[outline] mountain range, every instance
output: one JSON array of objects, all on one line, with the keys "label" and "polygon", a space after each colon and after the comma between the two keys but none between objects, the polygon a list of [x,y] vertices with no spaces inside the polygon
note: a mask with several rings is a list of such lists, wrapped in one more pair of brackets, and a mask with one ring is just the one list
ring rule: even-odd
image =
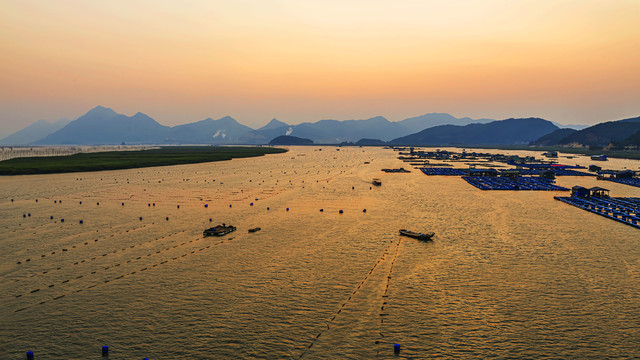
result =
[{"label": "mountain range", "polygon": [[[130,144],[210,144],[214,145],[235,144],[261,145],[281,136],[292,136],[310,140],[317,144],[336,144],[381,145],[385,144],[412,145],[518,145],[526,144],[547,145],[583,144],[587,146],[598,145],[602,146],[612,142],[623,144],[629,136],[640,130],[640,117],[603,123],[582,129],[578,126],[573,129],[561,128],[555,123],[539,118],[508,119],[504,120],[457,118],[445,113],[431,113],[394,122],[380,116],[362,120],[323,120],[292,125],[273,119],[261,128],[253,129],[240,123],[228,116],[216,120],[209,118],[199,121],[171,127],[162,125],[150,117],[140,112],[132,116],[123,115],[103,106],[98,106],[73,121],[63,120],[53,123],[39,121],[1,140],[0,145],[107,145]],[[634,144],[634,137],[626,142]]]}]

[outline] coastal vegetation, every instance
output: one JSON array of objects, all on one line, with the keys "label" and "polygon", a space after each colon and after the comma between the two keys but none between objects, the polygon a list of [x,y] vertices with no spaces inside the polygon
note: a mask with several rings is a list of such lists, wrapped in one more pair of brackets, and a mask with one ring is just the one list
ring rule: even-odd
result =
[{"label": "coastal vegetation", "polygon": [[183,146],[179,147],[164,147],[155,149],[136,151],[112,151],[92,153],[82,153],[66,156],[32,157],[14,158],[0,162],[0,175],[17,175],[63,173],[125,169],[199,163],[221,161],[236,158],[256,157],[270,154],[286,152],[285,149],[269,147],[256,147]]}]

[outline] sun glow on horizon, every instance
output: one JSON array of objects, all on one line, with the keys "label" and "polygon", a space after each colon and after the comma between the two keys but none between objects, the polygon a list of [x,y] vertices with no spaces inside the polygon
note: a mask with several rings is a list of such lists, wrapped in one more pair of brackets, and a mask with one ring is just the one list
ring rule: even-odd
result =
[{"label": "sun glow on horizon", "polygon": [[274,116],[291,124],[325,118],[341,119],[385,115],[392,121],[429,112],[448,112],[461,116],[484,117],[538,116],[565,123],[595,123],[640,113],[637,100],[640,96],[640,2],[632,0],[532,1],[491,0],[480,2],[467,0],[385,1],[236,1],[130,1],[88,2],[79,0],[29,1],[3,1],[0,30],[1,100],[0,122],[5,128],[20,126],[20,122],[76,116],[100,103],[124,112],[144,111],[165,124],[184,123],[202,118],[230,115],[250,125],[262,125]]}]

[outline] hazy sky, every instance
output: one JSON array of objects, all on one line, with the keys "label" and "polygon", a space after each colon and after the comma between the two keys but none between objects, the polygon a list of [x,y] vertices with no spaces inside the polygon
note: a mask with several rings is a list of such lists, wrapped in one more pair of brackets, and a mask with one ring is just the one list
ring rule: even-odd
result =
[{"label": "hazy sky", "polygon": [[0,133],[5,135],[39,119],[75,118],[99,104],[129,115],[142,111],[166,126],[229,115],[250,126],[261,126],[274,117],[291,124],[329,118],[342,120],[382,115],[393,121],[430,112],[448,112],[455,116],[499,118],[537,116],[562,123],[588,124],[640,115],[640,0],[339,0],[234,0],[230,1],[192,0],[120,0],[98,1],[76,0],[0,0]]}]

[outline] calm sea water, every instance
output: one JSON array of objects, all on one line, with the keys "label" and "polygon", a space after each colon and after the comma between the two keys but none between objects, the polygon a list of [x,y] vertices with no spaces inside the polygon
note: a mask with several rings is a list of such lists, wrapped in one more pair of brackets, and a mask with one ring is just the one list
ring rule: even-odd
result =
[{"label": "calm sea water", "polygon": [[[414,169],[410,174],[384,174],[380,168],[405,166],[394,151],[374,148],[293,147],[289,153],[216,163],[89,173],[0,178],[0,359],[23,359],[29,349],[40,359],[101,359],[101,346],[110,345],[110,359],[246,359],[497,358],[640,358],[640,231],[553,200],[554,192],[480,191],[457,177],[426,176]],[[640,189],[586,177],[560,177],[558,185],[602,186],[611,189],[611,196],[640,196]],[[221,238],[202,238],[202,230],[218,223],[235,224],[239,230]],[[432,243],[397,236],[399,227],[437,233]],[[639,169],[639,161],[611,160],[605,167]],[[559,160],[569,164],[591,164],[586,156]],[[382,178],[382,187],[371,187],[373,177]],[[394,354],[393,343],[401,344],[401,353]],[[248,228],[263,228],[250,235]]]}]

